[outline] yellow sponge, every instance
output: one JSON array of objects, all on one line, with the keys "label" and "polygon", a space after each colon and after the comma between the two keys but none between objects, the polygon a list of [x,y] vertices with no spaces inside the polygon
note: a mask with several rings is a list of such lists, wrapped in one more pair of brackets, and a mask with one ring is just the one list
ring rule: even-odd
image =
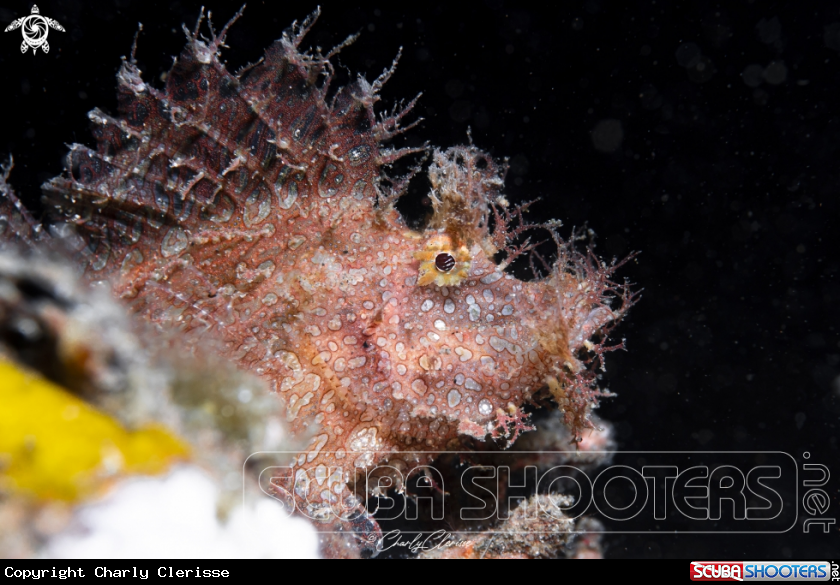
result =
[{"label": "yellow sponge", "polygon": [[110,481],[126,474],[155,474],[164,471],[175,461],[187,458],[189,451],[185,443],[162,427],[152,426],[132,431],[127,430],[116,420],[50,382],[0,359],[0,488],[45,499],[75,501],[90,495]]}]

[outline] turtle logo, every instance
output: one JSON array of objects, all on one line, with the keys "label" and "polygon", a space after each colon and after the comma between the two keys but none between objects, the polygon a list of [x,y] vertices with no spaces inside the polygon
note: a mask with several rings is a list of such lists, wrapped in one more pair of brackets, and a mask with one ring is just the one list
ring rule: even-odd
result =
[{"label": "turtle logo", "polygon": [[39,47],[44,53],[48,53],[50,48],[47,39],[49,27],[65,33],[65,29],[55,20],[41,15],[37,5],[33,5],[30,15],[13,21],[4,31],[8,32],[22,27],[23,41],[21,45],[21,52],[25,53],[30,46],[33,50],[34,55]]}]

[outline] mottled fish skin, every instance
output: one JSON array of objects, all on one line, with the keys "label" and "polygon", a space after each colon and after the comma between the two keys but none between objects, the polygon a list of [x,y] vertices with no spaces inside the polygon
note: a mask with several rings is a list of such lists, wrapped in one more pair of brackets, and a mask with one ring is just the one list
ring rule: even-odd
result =
[{"label": "mottled fish skin", "polygon": [[[298,48],[314,17],[286,31],[267,51],[262,61],[239,76],[229,73],[218,58],[226,30],[203,41],[195,29],[159,91],[143,81],[133,59],[124,61],[118,75],[119,114],[113,118],[95,108],[90,114],[97,146],[72,145],[65,173],[43,186],[55,233],[64,234],[84,263],[88,280],[108,282],[133,310],[154,324],[176,331],[179,345],[208,348],[267,381],[293,433],[313,436],[308,448],[294,459],[295,479],[286,486],[302,513],[326,523],[335,522],[330,506],[361,507],[354,479],[379,463],[403,470],[430,459],[426,452],[463,448],[464,438],[509,444],[530,427],[521,408],[528,404],[559,406],[573,435],[580,435],[600,395],[594,370],[602,365],[606,334],[635,300],[627,285],[609,280],[615,269],[558,237],[556,223],[541,224],[558,246],[558,257],[537,280],[519,281],[493,259],[530,251],[514,243],[525,227],[520,210],[509,207],[501,192],[506,168],[472,145],[434,151],[429,172],[434,213],[424,231],[411,230],[393,206],[400,193],[399,178],[382,182],[388,164],[416,150],[391,150],[383,144],[400,131],[405,110],[384,116],[374,115],[378,92],[393,68],[371,84],[361,77],[326,100],[332,74],[329,58]],[[353,530],[376,533],[376,523],[364,514]]]}]

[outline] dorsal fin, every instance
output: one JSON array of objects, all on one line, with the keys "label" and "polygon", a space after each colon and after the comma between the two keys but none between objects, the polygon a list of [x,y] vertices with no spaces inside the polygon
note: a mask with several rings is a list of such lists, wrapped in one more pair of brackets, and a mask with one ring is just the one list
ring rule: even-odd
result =
[{"label": "dorsal fin", "polygon": [[39,222],[35,220],[19,200],[8,181],[9,176],[13,166],[13,160],[11,156],[5,164],[0,165],[0,243],[19,243],[29,247],[43,239],[43,231]]}]

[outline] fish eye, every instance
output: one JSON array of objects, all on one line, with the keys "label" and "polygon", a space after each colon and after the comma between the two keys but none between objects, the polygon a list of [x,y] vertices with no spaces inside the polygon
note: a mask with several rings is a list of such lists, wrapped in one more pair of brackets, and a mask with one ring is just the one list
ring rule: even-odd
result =
[{"label": "fish eye", "polygon": [[435,261],[435,266],[439,272],[450,272],[454,267],[456,263],[455,259],[451,254],[447,253],[441,253],[436,256]]}]

